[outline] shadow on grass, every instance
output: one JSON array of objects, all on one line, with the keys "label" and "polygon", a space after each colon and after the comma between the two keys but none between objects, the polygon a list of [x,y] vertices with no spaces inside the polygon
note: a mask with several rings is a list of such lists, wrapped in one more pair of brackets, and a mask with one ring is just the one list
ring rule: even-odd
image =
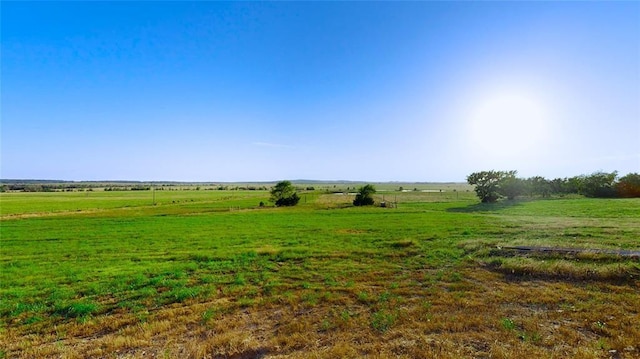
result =
[{"label": "shadow on grass", "polygon": [[637,286],[640,275],[640,270],[634,266],[621,266],[612,271],[605,271],[601,272],[588,270],[583,272],[578,271],[574,272],[569,271],[559,272],[532,269],[528,268],[507,268],[493,264],[487,264],[484,269],[503,275],[505,280],[509,282],[524,282],[533,280],[550,281],[557,281],[573,283],[592,283],[597,282],[621,285],[630,285]]},{"label": "shadow on grass", "polygon": [[531,200],[519,200],[504,200],[493,203],[479,203],[463,207],[456,207],[447,209],[448,212],[464,213],[487,212],[493,212],[502,210],[514,207],[519,206],[523,203],[529,202]]}]

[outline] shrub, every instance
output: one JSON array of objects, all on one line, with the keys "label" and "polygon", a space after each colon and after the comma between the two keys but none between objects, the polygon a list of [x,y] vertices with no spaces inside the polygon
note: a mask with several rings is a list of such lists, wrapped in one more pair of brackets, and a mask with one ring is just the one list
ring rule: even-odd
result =
[{"label": "shrub", "polygon": [[276,201],[275,204],[277,206],[293,206],[297,205],[300,199],[300,197],[296,194],[298,193],[294,193],[290,196],[285,198],[281,198]]},{"label": "shrub", "polygon": [[298,204],[300,198],[295,191],[296,190],[290,181],[282,181],[277,183],[275,187],[271,191],[271,196],[270,200],[275,203],[276,206],[294,206]]},{"label": "shrub", "polygon": [[372,205],[374,204],[374,200],[372,196],[377,192],[374,186],[368,183],[366,186],[360,187],[356,196],[353,202],[353,206],[361,206]]}]

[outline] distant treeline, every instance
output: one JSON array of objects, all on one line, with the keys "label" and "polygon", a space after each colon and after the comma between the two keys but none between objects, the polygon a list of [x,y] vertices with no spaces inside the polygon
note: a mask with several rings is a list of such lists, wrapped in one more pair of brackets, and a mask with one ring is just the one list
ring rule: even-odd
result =
[{"label": "distant treeline", "polygon": [[576,194],[596,198],[627,198],[640,197],[640,173],[631,173],[619,178],[617,171],[609,173],[605,172],[598,172],[588,175],[583,175],[566,178],[558,178],[551,180],[538,176],[527,178],[517,178],[517,171],[492,171],[475,172],[467,177],[468,183],[476,186],[475,191],[482,202],[494,202],[501,198],[512,199],[525,196],[530,197],[549,197],[553,195],[562,195]]},{"label": "distant treeline", "polygon": [[[178,184],[155,184],[103,183],[88,182],[66,183],[41,181],[12,182],[6,181],[0,185],[0,192],[63,192],[86,191],[102,190],[107,191],[148,191],[152,190],[163,191],[208,190],[218,190],[223,191],[234,190],[247,191],[258,190],[267,191],[270,187],[265,185],[260,186],[222,185],[212,185],[206,186]],[[309,189],[314,187],[307,187]]]},{"label": "distant treeline", "polygon": [[25,192],[58,192],[65,191],[69,192],[76,191],[91,191],[98,186],[87,184],[70,184],[48,183],[5,183],[0,186],[0,192],[12,191]]}]

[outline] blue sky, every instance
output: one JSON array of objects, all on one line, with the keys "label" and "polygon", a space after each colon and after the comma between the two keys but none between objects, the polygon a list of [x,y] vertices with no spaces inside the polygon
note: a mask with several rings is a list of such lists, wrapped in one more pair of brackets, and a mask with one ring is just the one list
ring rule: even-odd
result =
[{"label": "blue sky", "polygon": [[76,180],[257,181],[287,179],[341,179],[375,181],[464,181],[469,173],[480,170],[518,170],[521,176],[566,177],[598,171],[640,172],[640,2],[204,2],[2,2],[1,117],[1,177]]}]

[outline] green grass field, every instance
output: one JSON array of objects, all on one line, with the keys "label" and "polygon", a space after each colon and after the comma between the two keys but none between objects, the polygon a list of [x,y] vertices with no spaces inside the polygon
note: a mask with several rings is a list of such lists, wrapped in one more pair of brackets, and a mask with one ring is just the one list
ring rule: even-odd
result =
[{"label": "green grass field", "polygon": [[522,255],[503,248],[518,245],[640,250],[640,201],[636,199],[557,199],[479,204],[472,192],[464,190],[437,192],[400,192],[389,189],[376,195],[376,200],[398,201],[397,208],[351,208],[352,196],[313,192],[303,193],[301,203],[295,208],[258,207],[270,197],[267,191],[154,191],[42,193],[0,193],[1,236],[0,311],[0,357],[233,357],[490,357],[539,356],[544,357],[631,358],[640,356],[640,263],[638,258],[589,253],[581,255],[551,254]]}]

